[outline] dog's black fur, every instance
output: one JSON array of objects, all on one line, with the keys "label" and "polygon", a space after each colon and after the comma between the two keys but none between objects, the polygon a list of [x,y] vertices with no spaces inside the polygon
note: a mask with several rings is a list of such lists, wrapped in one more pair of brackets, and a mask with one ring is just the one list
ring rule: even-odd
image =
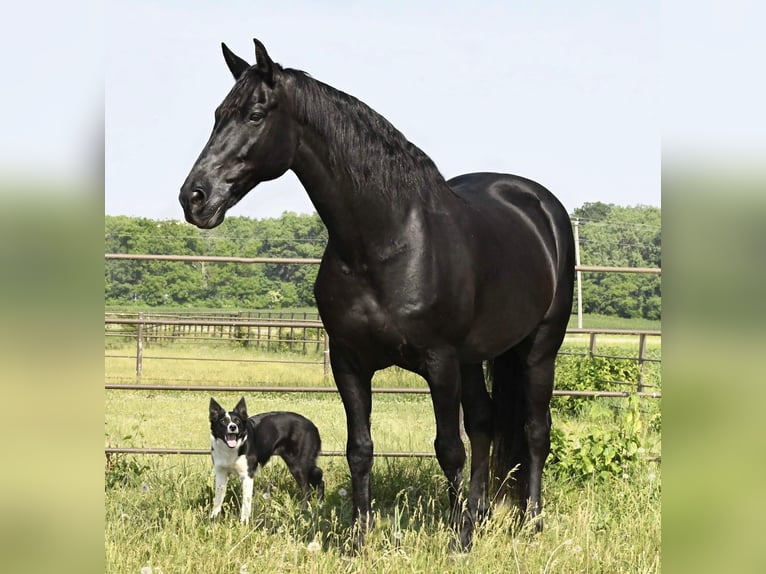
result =
[{"label": "dog's black fur", "polygon": [[211,397],[209,409],[211,429],[211,453],[216,474],[216,496],[212,517],[216,516],[220,511],[229,472],[239,475],[243,485],[243,500],[241,522],[249,521],[254,475],[260,467],[264,466],[274,454],[282,457],[291,473],[299,485],[304,496],[304,507],[307,498],[313,489],[322,501],[324,494],[323,471],[315,464],[321,448],[321,439],[317,428],[307,417],[291,412],[267,412],[248,417],[245,400],[243,396],[232,411],[228,412]]}]

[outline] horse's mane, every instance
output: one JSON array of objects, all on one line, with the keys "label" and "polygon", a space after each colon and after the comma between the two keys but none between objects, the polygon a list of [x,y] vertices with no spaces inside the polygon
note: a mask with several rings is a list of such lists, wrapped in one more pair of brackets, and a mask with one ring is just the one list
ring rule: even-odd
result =
[{"label": "horse's mane", "polygon": [[280,73],[290,78],[295,87],[293,91],[295,110],[298,120],[309,125],[323,136],[328,144],[329,159],[335,169],[345,170],[356,191],[380,194],[393,201],[418,194],[425,200],[441,187],[447,187],[443,177],[434,163],[425,153],[412,143],[384,117],[356,98],[314,79],[302,71],[277,67]]}]

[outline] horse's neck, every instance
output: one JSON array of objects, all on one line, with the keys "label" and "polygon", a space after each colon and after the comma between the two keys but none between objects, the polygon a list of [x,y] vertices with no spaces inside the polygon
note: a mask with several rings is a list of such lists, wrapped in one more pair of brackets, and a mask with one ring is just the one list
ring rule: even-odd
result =
[{"label": "horse's neck", "polygon": [[447,187],[439,175],[433,188],[419,190],[404,173],[400,181],[389,176],[386,181],[389,186],[397,186],[393,195],[391,189],[381,189],[380,179],[372,177],[362,185],[349,176],[349,166],[337,167],[329,159],[333,151],[324,136],[309,129],[304,132],[293,165],[293,170],[303,185],[328,230],[328,235],[335,248],[348,264],[364,263],[406,231],[414,217],[418,219],[423,210],[431,210],[439,201],[439,196]]},{"label": "horse's neck", "polygon": [[321,219],[327,228],[330,240],[344,260],[350,264],[363,262],[371,243],[394,232],[397,212],[392,205],[383,205],[382,197],[376,195],[369,190],[358,193],[347,176],[335,172],[329,165],[321,151],[302,142],[293,165],[293,170],[306,190]]}]

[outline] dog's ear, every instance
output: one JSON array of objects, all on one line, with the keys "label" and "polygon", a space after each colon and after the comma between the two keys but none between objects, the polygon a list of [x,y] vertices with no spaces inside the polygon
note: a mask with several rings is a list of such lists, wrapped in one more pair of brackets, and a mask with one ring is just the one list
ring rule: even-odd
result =
[{"label": "dog's ear", "polygon": [[220,404],[215,401],[215,399],[211,397],[209,406],[210,420],[212,422],[216,420],[226,412]]},{"label": "dog's ear", "polygon": [[246,402],[244,397],[242,397],[234,408],[233,410],[241,419],[245,420],[248,419]]}]

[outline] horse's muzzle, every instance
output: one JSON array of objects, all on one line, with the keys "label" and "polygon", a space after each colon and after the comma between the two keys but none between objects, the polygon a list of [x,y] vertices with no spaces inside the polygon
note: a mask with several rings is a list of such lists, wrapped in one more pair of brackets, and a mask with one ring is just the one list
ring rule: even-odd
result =
[{"label": "horse's muzzle", "polygon": [[201,184],[192,184],[188,182],[183,185],[179,194],[179,201],[183,209],[186,221],[201,228],[213,228],[223,219],[220,217],[222,210],[220,205],[211,205],[208,192]]}]

